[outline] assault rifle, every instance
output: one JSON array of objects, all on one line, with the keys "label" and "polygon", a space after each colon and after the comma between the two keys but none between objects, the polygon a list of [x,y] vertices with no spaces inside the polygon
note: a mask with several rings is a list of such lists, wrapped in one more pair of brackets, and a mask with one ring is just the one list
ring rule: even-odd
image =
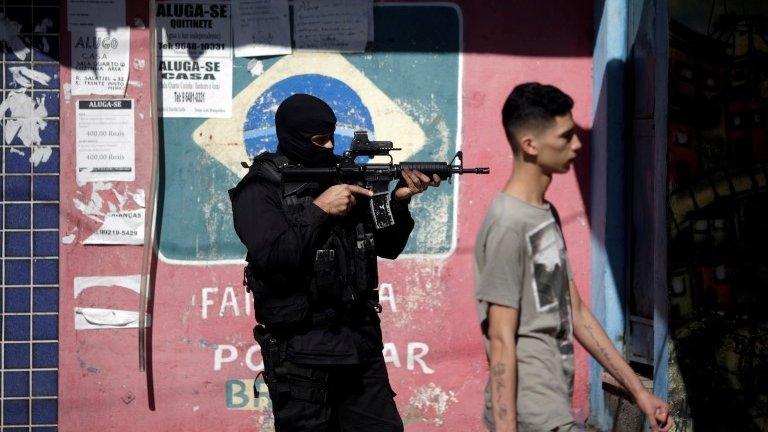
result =
[{"label": "assault rifle", "polygon": [[[343,155],[335,166],[323,167],[304,167],[297,165],[288,165],[280,169],[284,183],[297,183],[327,181],[335,181],[339,183],[359,184],[373,192],[370,202],[370,210],[377,229],[385,228],[394,224],[389,202],[389,181],[401,179],[401,170],[406,169],[418,170],[431,178],[435,174],[443,180],[450,179],[453,174],[489,174],[490,168],[463,168],[463,153],[458,151],[451,162],[403,162],[394,165],[390,152],[402,149],[394,147],[392,141],[369,141],[367,131],[356,131],[350,147]],[[356,159],[362,156],[369,157],[386,156],[390,159],[389,163],[357,163]],[[453,164],[458,159],[459,164]]]}]

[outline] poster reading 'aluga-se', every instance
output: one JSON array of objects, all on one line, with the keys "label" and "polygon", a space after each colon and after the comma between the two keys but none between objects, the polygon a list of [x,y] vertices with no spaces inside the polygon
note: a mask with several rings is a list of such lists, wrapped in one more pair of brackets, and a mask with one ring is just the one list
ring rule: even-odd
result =
[{"label": "poster reading 'aluga-se'", "polygon": [[227,2],[159,2],[157,6],[156,13],[158,32],[159,71],[162,93],[162,102],[160,106],[160,115],[164,117],[193,117],[226,118],[231,115],[232,80],[231,5]]}]

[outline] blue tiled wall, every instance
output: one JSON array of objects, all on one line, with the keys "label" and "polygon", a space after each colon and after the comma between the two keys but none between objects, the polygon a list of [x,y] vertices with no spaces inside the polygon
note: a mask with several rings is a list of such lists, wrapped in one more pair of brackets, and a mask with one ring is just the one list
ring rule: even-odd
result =
[{"label": "blue tiled wall", "polygon": [[[3,46],[0,101],[6,101],[13,93],[27,95],[33,102],[33,109],[43,105],[47,113],[39,127],[40,143],[33,143],[12,132],[18,124],[19,118],[26,117],[29,113],[14,112],[6,103],[0,116],[2,183],[0,190],[0,219],[3,227],[0,240],[1,271],[0,306],[0,328],[2,335],[0,355],[2,407],[0,421],[1,431],[55,431],[57,422],[58,364],[58,308],[59,300],[58,273],[59,162],[59,0],[0,0],[2,5],[0,24],[8,29],[16,22],[20,27],[19,38],[31,51],[21,59],[7,46]],[[46,74],[51,79],[45,84],[35,81],[25,88],[23,81],[14,79],[12,68],[22,67]],[[42,149],[49,157],[35,166],[31,156]]]}]

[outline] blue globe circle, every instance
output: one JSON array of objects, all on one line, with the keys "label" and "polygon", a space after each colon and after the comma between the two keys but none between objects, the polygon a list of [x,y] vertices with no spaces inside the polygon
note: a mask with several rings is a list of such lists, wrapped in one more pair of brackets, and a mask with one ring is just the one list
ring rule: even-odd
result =
[{"label": "blue globe circle", "polygon": [[253,104],[248,111],[244,125],[244,140],[246,151],[251,158],[265,151],[274,152],[277,147],[277,139],[275,133],[274,115],[280,103],[288,97],[297,93],[306,93],[317,97],[327,102],[333,110],[337,118],[337,124],[334,136],[334,153],[340,155],[349,148],[354,131],[363,129],[369,131],[369,137],[373,139],[374,130],[370,113],[357,93],[346,84],[338,79],[318,74],[303,74],[287,78],[276,83],[264,92]]}]

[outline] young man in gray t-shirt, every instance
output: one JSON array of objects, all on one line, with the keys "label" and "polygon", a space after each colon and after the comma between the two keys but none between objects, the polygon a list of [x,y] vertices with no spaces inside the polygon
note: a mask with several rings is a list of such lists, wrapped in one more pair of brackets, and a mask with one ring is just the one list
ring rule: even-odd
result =
[{"label": "young man in gray t-shirt", "polygon": [[490,366],[490,374],[485,396],[485,421],[491,431],[502,432],[513,431],[532,432],[577,430],[571,412],[573,373],[574,336],[600,364],[630,392],[654,431],[667,431],[672,425],[667,404],[647,391],[621,355],[613,346],[599,323],[580,299],[574,283],[556,211],[544,196],[554,174],[567,172],[581,146],[571,114],[573,100],[556,87],[534,83],[518,85],[507,99],[502,111],[503,126],[515,159],[513,172],[503,191],[494,199],[478,235],[475,253],[475,294]]}]

